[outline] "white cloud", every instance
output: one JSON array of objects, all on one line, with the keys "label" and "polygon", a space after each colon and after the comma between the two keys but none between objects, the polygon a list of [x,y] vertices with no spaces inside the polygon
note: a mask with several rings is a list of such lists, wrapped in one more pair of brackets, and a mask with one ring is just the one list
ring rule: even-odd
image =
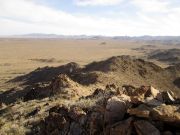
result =
[{"label": "white cloud", "polygon": [[[109,36],[120,35],[128,35],[132,36],[145,35],[180,35],[180,24],[179,26],[180,18],[180,12],[179,8],[169,8],[166,14],[158,14],[159,12],[156,7],[150,12],[150,9],[145,11],[141,8],[135,13],[133,17],[121,17],[121,14],[117,13],[118,14],[114,13],[114,17],[108,18],[105,16],[99,17],[91,16],[91,14],[87,14],[75,15],[60,10],[54,9],[34,3],[35,0],[0,0],[0,35],[22,34],[33,33],[49,33],[71,35],[78,35],[82,34],[93,35],[105,35]],[[152,11],[156,14],[151,14]]]},{"label": "white cloud", "polygon": [[143,0],[132,0],[131,3],[138,9],[136,12],[137,18],[140,18],[141,20],[142,25],[141,28],[145,30],[147,34],[152,33],[149,35],[180,35],[180,33],[178,30],[180,27],[178,24],[180,21],[180,5],[174,5],[174,0],[151,0],[147,1]]},{"label": "white cloud", "polygon": [[169,9],[168,7],[170,3],[169,2],[171,1],[167,0],[132,0],[132,3],[139,8],[144,12],[159,12],[159,13],[163,12],[163,13],[168,11]]},{"label": "white cloud", "polygon": [[103,6],[116,5],[122,2],[124,0],[74,0],[75,4],[79,6]]}]

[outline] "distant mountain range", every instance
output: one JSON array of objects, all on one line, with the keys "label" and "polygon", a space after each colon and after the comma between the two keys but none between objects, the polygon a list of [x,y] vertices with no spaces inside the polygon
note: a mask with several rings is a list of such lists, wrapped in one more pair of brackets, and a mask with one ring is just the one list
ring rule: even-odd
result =
[{"label": "distant mountain range", "polygon": [[109,36],[93,35],[64,35],[50,34],[36,33],[32,33],[30,34],[20,35],[4,36],[0,36],[2,38],[52,38],[59,39],[57,38],[64,39],[108,39],[125,40],[140,40],[149,41],[147,40],[154,41],[152,40],[157,41],[169,41],[173,40],[174,41],[179,41],[180,43],[180,36],[147,36],[149,35],[141,36]]}]

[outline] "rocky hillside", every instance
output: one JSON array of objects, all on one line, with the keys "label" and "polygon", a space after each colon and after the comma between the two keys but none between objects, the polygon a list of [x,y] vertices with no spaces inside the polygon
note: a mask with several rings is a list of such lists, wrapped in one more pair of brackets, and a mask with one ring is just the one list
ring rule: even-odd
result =
[{"label": "rocky hillside", "polygon": [[150,53],[148,58],[150,59],[154,59],[162,62],[165,62],[172,65],[175,64],[180,63],[180,49],[170,49],[168,50],[157,50],[151,53]]},{"label": "rocky hillside", "polygon": [[127,56],[119,56],[115,57],[112,57],[106,60],[97,62],[93,62],[82,67],[75,63],[71,63],[57,67],[51,67],[39,68],[25,75],[15,78],[6,83],[18,83],[19,87],[10,90],[0,94],[0,100],[1,104],[0,113],[0,131],[4,134],[12,134],[53,135],[122,135],[145,135],[176,134],[180,133],[179,127],[180,123],[180,103],[179,92],[180,88],[179,84],[180,72],[180,65],[178,64],[166,68],[162,68],[150,62],[141,59],[137,59]]},{"label": "rocky hillside", "polygon": [[[169,91],[160,92],[160,91],[152,87],[147,87],[143,86],[139,88],[131,87],[133,86],[126,87],[121,91],[113,85],[109,85],[104,89],[98,89],[91,95],[83,98],[85,100],[96,100],[96,104],[90,107],[77,104],[69,107],[62,104],[57,105],[53,107],[49,110],[49,115],[45,119],[34,125],[33,130],[33,134],[38,134],[47,135],[51,134],[56,135],[60,134],[64,135],[68,134],[73,135],[154,135],[179,134],[180,122],[179,99],[175,99],[173,93]],[[82,101],[81,97],[77,102]]]},{"label": "rocky hillside", "polygon": [[115,57],[112,57],[106,60],[97,62],[93,62],[81,68],[77,63],[70,63],[62,66],[56,67],[49,67],[39,68],[26,75],[18,77],[9,82],[19,82],[28,87],[28,89],[39,86],[47,85],[51,85],[52,79],[61,74],[65,74],[69,79],[82,87],[86,87],[88,89],[94,89],[99,87],[103,87],[108,84],[112,84],[113,83],[119,87],[121,87],[124,85],[133,85],[137,87],[144,85],[152,85],[159,89],[164,90],[171,90],[178,94],[179,94],[179,86],[177,82],[180,75],[180,68],[179,64],[166,68],[162,68],[156,65],[151,62],[145,61],[141,59],[136,59],[129,56],[119,56]]}]

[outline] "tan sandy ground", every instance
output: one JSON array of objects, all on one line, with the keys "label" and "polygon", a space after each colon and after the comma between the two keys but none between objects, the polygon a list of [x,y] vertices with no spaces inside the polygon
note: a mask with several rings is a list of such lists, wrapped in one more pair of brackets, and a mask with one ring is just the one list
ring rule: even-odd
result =
[{"label": "tan sandy ground", "polygon": [[[148,45],[148,43],[143,42],[131,41],[127,41],[108,39],[91,40],[85,39],[81,40],[73,39],[0,39],[0,91],[3,91],[12,86],[3,83],[9,80],[20,75],[27,73],[39,67],[50,66],[58,66],[70,62],[76,62],[82,65],[89,63],[89,62],[101,60],[113,56],[124,55],[141,56],[145,53],[135,50],[131,49],[140,47],[144,45]],[[156,48],[174,48],[174,46],[162,46],[157,43],[158,47]],[[48,60],[53,58],[53,62],[46,62],[48,61],[43,62],[38,59],[43,59]],[[157,63],[162,65],[162,63]],[[105,42],[105,44],[102,43]]]}]

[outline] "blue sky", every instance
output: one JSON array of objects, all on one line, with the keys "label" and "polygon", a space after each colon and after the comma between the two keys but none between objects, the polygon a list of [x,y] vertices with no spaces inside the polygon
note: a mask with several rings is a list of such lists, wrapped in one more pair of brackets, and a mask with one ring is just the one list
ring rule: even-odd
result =
[{"label": "blue sky", "polygon": [[180,0],[0,0],[0,35],[18,35],[32,33],[39,33],[71,35],[94,35],[117,36],[130,36],[153,35],[155,36],[160,35],[170,35],[175,36],[180,35]]}]

